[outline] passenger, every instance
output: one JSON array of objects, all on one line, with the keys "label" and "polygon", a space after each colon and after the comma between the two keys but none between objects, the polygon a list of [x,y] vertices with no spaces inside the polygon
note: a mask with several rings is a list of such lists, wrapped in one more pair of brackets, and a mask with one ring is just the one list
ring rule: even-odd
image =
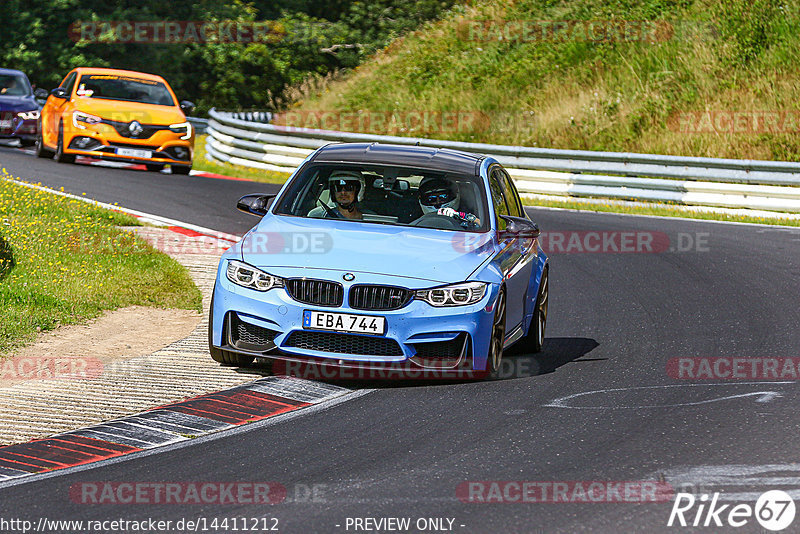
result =
[{"label": "passenger", "polygon": [[457,184],[446,178],[427,178],[422,180],[419,187],[419,202],[424,214],[436,213],[436,214],[456,219],[463,228],[468,229],[476,228],[481,225],[481,221],[476,215],[458,211],[460,203],[460,196]]},{"label": "passenger", "polygon": [[363,201],[365,190],[365,181],[361,173],[357,171],[341,170],[334,170],[328,178],[330,197],[336,204],[326,209],[319,206],[309,212],[308,216],[321,218],[338,216],[342,218],[353,219],[363,219],[363,213],[358,203]]}]

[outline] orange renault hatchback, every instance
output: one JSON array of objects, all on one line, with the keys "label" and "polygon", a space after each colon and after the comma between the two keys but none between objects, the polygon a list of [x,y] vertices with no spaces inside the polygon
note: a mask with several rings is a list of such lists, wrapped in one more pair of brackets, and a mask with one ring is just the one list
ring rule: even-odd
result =
[{"label": "orange renault hatchback", "polygon": [[40,115],[39,133],[36,142],[36,154],[40,157],[52,157],[54,152],[58,162],[74,163],[75,155],[144,164],[151,171],[159,171],[168,163],[174,174],[188,174],[191,169],[195,137],[193,129],[185,115],[193,110],[193,103],[185,101],[178,102],[170,86],[159,76],[131,71],[101,68],[76,68],[68,74],[59,87],[51,91]]}]

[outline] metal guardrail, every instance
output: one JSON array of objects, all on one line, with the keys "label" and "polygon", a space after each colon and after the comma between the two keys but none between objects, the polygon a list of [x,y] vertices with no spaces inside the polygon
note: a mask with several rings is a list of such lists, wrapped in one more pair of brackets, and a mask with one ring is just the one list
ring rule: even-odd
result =
[{"label": "metal guardrail", "polygon": [[585,197],[595,197],[718,207],[800,212],[800,163],[671,156],[663,155],[566,150],[476,143],[295,128],[275,125],[212,109],[208,123],[207,154],[212,158],[229,163],[274,171],[291,172],[315,149],[332,142],[375,142],[448,148],[494,156],[509,172],[521,193]]},{"label": "metal guardrail", "polygon": [[[232,118],[253,122],[268,123],[272,120],[273,115],[271,112],[253,111],[248,112],[232,112],[226,113]],[[187,117],[188,122],[190,122],[198,134],[203,134],[207,133],[209,119],[194,117]]]},{"label": "metal guardrail", "polygon": [[208,119],[201,118],[195,117],[187,117],[187,121],[195,128],[196,133],[203,134],[207,133],[208,123]]}]

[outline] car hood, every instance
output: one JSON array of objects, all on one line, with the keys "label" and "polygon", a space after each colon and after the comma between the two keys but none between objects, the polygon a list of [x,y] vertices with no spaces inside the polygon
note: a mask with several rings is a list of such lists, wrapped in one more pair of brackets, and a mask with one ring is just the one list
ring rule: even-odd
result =
[{"label": "car hood", "polygon": [[76,102],[76,109],[86,113],[96,115],[102,118],[122,122],[129,122],[135,120],[142,124],[148,124],[165,125],[185,122],[186,118],[182,111],[176,106],[162,106],[150,104],[93,98],[85,98],[77,97]]},{"label": "car hood", "polygon": [[476,241],[491,242],[490,235],[422,228],[413,228],[335,220],[267,215],[257,227],[247,234],[237,246],[243,261],[266,270],[272,267],[306,269],[310,268],[367,273],[418,279],[439,283],[462,282],[492,254],[494,246],[473,246]]},{"label": "car hood", "polygon": [[5,111],[18,112],[38,110],[41,108],[40,107],[33,97],[27,96],[0,96],[0,111]]}]

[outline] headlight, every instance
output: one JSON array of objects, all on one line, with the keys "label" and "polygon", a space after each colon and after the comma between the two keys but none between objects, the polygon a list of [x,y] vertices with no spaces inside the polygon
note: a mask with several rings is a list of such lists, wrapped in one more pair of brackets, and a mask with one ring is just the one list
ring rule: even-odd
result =
[{"label": "headlight", "polygon": [[18,112],[17,115],[20,118],[24,120],[35,120],[39,119],[40,115],[40,111],[36,110],[32,110],[34,111],[22,112]]},{"label": "headlight", "polygon": [[415,292],[415,298],[422,300],[433,306],[439,307],[469,305],[479,302],[485,294],[488,284],[483,282],[466,282],[457,284],[429,289],[419,290]]},{"label": "headlight", "polygon": [[73,125],[77,128],[82,129],[86,128],[82,123],[93,125],[102,122],[102,118],[79,111],[75,111],[72,116]]},{"label": "headlight", "polygon": [[238,285],[260,291],[267,291],[271,289],[284,286],[283,279],[273,276],[245,263],[237,261],[230,261],[227,268],[227,278],[232,282]]},{"label": "headlight", "polygon": [[181,136],[180,139],[187,140],[191,137],[192,133],[192,126],[188,121],[183,123],[173,124],[168,127],[177,133],[182,133],[185,134]]}]

